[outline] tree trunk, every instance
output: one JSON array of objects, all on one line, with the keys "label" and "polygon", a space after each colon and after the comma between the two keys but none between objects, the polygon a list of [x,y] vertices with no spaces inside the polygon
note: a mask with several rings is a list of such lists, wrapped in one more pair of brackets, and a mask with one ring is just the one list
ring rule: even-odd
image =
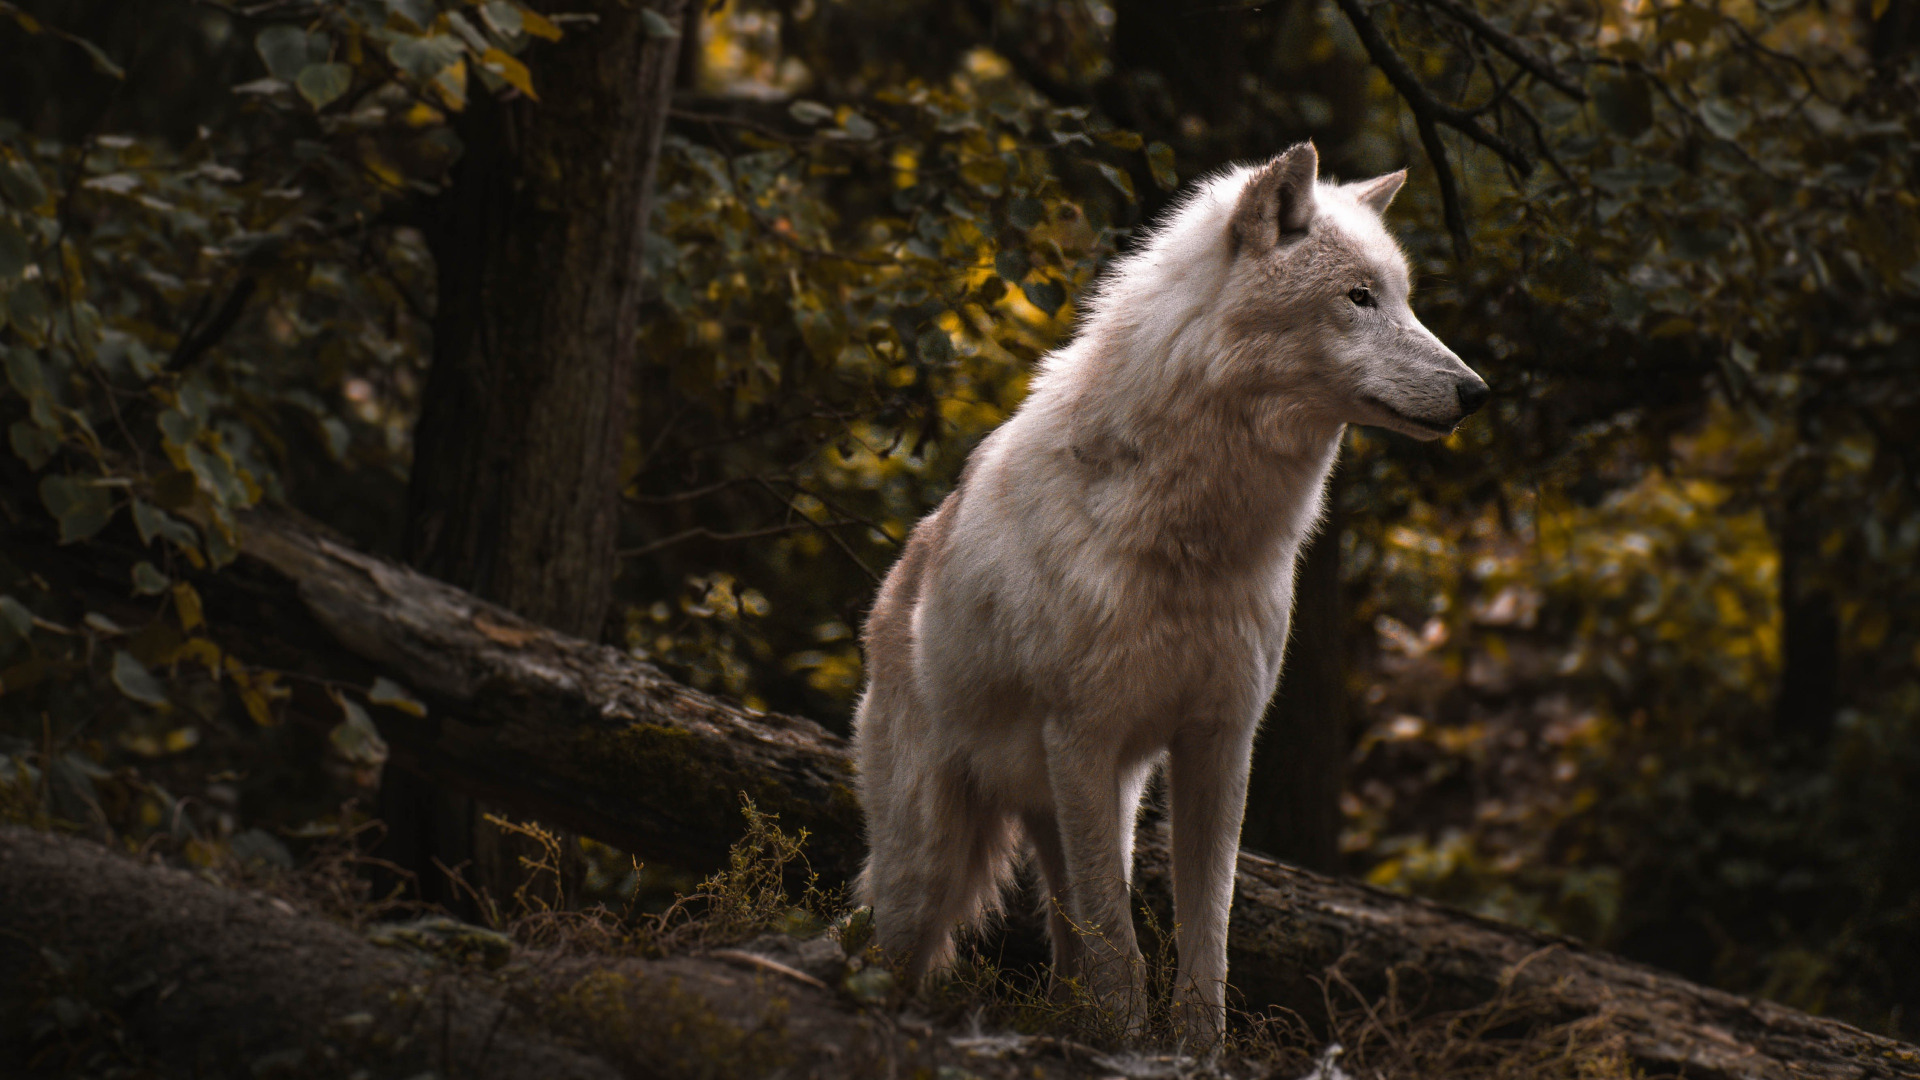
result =
[{"label": "tree trunk", "polygon": [[1789,505],[1780,510],[1781,525],[1776,529],[1780,561],[1779,598],[1782,615],[1781,681],[1775,703],[1775,729],[1800,751],[1820,751],[1830,740],[1839,706],[1840,629],[1834,594],[1818,580],[1819,550],[1825,522],[1811,518],[1805,510]]},{"label": "tree trunk", "polygon": [[[439,273],[433,361],[416,434],[406,545],[410,563],[565,634],[599,638],[615,576],[619,484],[642,284],[641,260],[656,162],[671,92],[679,39],[650,38],[635,3],[584,3],[600,18],[551,48],[535,64],[541,101],[498,103],[479,93],[459,124],[466,150],[429,236]],[[655,0],[663,16],[678,26],[682,0]]]},{"label": "tree trunk", "polygon": [[[753,713],[677,684],[621,652],[562,636],[408,569],[351,550],[291,521],[253,518],[243,532],[243,563],[198,582],[223,645],[250,662],[364,686],[377,671],[405,682],[427,699],[426,719],[384,709],[375,718],[396,752],[439,781],[652,858],[713,865],[739,832],[734,806],[741,791],[809,834],[808,857],[829,885],[853,871],[862,846],[845,742],[805,719]],[[1610,1016],[1641,1066],[1704,1078],[1920,1077],[1920,1050],[1828,1020],[1704,987],[1562,940],[1242,853],[1230,931],[1231,979],[1246,1006],[1284,1005],[1310,1017],[1322,1012],[1316,979],[1335,966],[1364,994],[1400,989],[1403,1008],[1416,1012],[1478,1004],[1505,994],[1516,1003],[1515,1024],[1563,1023],[1570,1017]],[[1135,878],[1150,900],[1164,905],[1169,867],[1164,837],[1148,828],[1139,845]],[[42,559],[85,557],[76,550],[36,546],[17,553]],[[295,714],[332,715],[319,690],[297,690],[316,699]],[[99,574],[100,589],[124,591],[124,567]]]},{"label": "tree trunk", "polygon": [[[682,38],[649,37],[639,5],[605,0],[584,5],[599,19],[536,53],[537,101],[500,102],[480,91],[456,124],[465,149],[449,190],[435,205],[428,236],[438,270],[433,359],[415,435],[405,547],[412,565],[546,625],[590,641],[601,636],[615,580],[619,494],[652,184]],[[406,774],[389,772],[378,809],[390,828],[383,853],[414,873],[426,898],[466,912],[468,902],[433,863],[461,868],[469,881],[499,894],[517,872],[513,841],[481,820],[492,809]],[[684,0],[653,0],[653,6],[674,26],[682,22]]]},{"label": "tree trunk", "polygon": [[1342,820],[1339,803],[1348,755],[1343,640],[1344,615],[1340,576],[1340,539],[1344,521],[1339,506],[1340,481],[1337,469],[1328,492],[1328,513],[1322,528],[1303,554],[1296,576],[1293,622],[1279,687],[1265,718],[1255,751],[1242,844],[1290,863],[1324,873],[1337,873],[1340,868],[1339,838]]}]

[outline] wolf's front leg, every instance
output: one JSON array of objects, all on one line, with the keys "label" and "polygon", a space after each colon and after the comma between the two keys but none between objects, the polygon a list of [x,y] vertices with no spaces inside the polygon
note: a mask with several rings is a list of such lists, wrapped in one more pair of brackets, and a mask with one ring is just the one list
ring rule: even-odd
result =
[{"label": "wolf's front leg", "polygon": [[1132,806],[1124,806],[1118,749],[1083,723],[1078,725],[1048,721],[1044,735],[1049,780],[1066,872],[1069,915],[1083,946],[1079,956],[1082,971],[1096,997],[1116,1012],[1129,1031],[1139,1030],[1144,1021],[1144,971],[1133,925],[1125,851],[1131,848],[1124,830],[1133,829]]},{"label": "wolf's front leg", "polygon": [[1184,1039],[1196,1048],[1211,1045],[1224,1029],[1228,920],[1237,860],[1238,840],[1244,812],[1255,723],[1207,725],[1186,731],[1170,746],[1169,763],[1173,873],[1178,971],[1175,989],[1175,1018]]}]

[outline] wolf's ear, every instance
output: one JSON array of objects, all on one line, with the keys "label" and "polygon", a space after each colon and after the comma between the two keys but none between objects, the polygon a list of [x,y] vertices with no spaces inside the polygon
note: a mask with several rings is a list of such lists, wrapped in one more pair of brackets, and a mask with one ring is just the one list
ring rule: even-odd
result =
[{"label": "wolf's ear", "polygon": [[1314,191],[1317,180],[1317,153],[1311,141],[1293,146],[1256,171],[1245,185],[1233,214],[1231,227],[1236,248],[1264,249],[1305,233],[1311,225],[1316,209]]},{"label": "wolf's ear", "polygon": [[1407,170],[1401,170],[1369,180],[1356,182],[1346,186],[1361,204],[1378,213],[1384,213],[1397,192],[1401,189],[1407,177]]}]

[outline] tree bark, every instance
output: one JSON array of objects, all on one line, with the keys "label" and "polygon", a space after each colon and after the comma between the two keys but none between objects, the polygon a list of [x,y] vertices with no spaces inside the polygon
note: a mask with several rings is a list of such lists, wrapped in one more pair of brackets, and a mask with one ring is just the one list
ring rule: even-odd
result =
[{"label": "tree bark", "polygon": [[963,1043],[978,1028],[935,1026],[848,1004],[834,988],[844,968],[837,945],[776,935],[728,950],[650,960],[567,948],[538,949],[483,934],[488,970],[449,961],[481,943],[459,924],[413,928],[411,935],[376,933],[388,946],[280,897],[212,884],[193,872],[143,863],[96,843],[15,827],[0,827],[0,1027],[0,1058],[7,1076],[99,1075],[109,1062],[126,1075],[173,1077],[441,1076],[466,1080],[609,1080],[616,1078],[778,1076],[806,1080],[849,1077],[963,1075],[992,1080],[1062,1080],[1110,1075],[1090,1063],[1031,1053],[984,1062]]},{"label": "tree bark", "polygon": [[[541,101],[499,103],[480,93],[458,123],[466,151],[429,233],[439,275],[433,359],[416,434],[406,543],[408,560],[420,569],[566,633],[594,640],[601,632],[616,571],[618,492],[642,284],[641,258],[661,137],[671,96],[679,39],[649,37],[639,5],[607,1],[584,4],[599,20],[548,49],[535,64]],[[680,23],[685,0],[655,0],[655,8],[674,26]]]},{"label": "tree bark", "polygon": [[[433,358],[415,435],[405,547],[412,565],[537,621],[589,641],[601,636],[617,571],[619,488],[629,426],[629,395],[643,279],[641,263],[656,165],[683,39],[649,36],[639,5],[607,0],[585,5],[597,19],[536,54],[537,101],[500,102],[479,92],[455,125],[466,149],[447,192],[433,208],[428,236],[438,271]],[[390,829],[382,854],[413,872],[425,898],[468,912],[467,899],[433,864],[460,869],[469,882],[503,895],[517,871],[515,841],[482,820],[493,809],[412,775],[389,771],[378,808]],[[682,24],[685,0],[649,0],[670,25]]]},{"label": "tree bark", "polygon": [[[145,865],[92,843],[10,826],[0,832],[0,996],[0,1055],[30,1075],[92,1075],[57,1068],[65,1055],[106,1052],[115,1065],[159,1065],[158,1070],[128,1069],[132,1075],[191,1076],[345,1075],[358,1065],[385,1077],[420,1073],[501,1078],[616,1078],[621,1074],[545,1033],[528,1033],[523,1023],[501,1024],[512,1008],[480,985],[436,971],[410,953],[376,946],[343,925],[303,916],[284,900],[219,888],[184,870]],[[56,1036],[36,1038],[33,1020],[51,1013],[63,1022]]]},{"label": "tree bark", "polygon": [[[383,709],[376,719],[395,751],[444,784],[500,801],[640,854],[698,864],[718,861],[737,834],[735,804],[741,791],[809,833],[808,857],[829,883],[855,868],[862,844],[845,742],[807,720],[748,711],[680,685],[618,651],[562,636],[415,572],[354,551],[290,521],[255,519],[245,530],[242,565],[204,579],[210,625],[227,628],[222,645],[253,661],[364,685],[377,671],[407,683],[427,700],[426,719]],[[1232,980],[1246,1006],[1284,1005],[1310,1017],[1321,1012],[1317,978],[1336,965],[1364,993],[1382,993],[1397,984],[1408,1008],[1446,1009],[1510,995],[1540,1024],[1601,1013],[1614,1019],[1641,1065],[1697,1078],[1920,1077],[1920,1050],[1831,1021],[1714,990],[1559,939],[1241,853],[1231,928]],[[1148,829],[1139,846],[1135,877],[1148,898],[1165,898],[1169,867],[1164,837]]]}]

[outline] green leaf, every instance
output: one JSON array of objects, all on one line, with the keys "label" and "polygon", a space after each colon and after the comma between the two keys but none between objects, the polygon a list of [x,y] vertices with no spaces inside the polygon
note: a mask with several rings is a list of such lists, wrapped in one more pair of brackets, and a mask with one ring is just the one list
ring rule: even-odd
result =
[{"label": "green leaf", "polygon": [[9,161],[0,166],[0,194],[16,207],[23,210],[35,210],[47,202],[48,193],[37,173],[26,161]]},{"label": "green leaf", "polygon": [[166,708],[169,704],[164,687],[141,663],[125,650],[115,650],[111,673],[112,680],[121,693],[132,700],[158,708]]},{"label": "green leaf", "polygon": [[384,0],[389,13],[400,16],[418,29],[424,31],[434,22],[438,9],[433,0]]},{"label": "green leaf", "polygon": [[343,720],[329,733],[329,748],[338,757],[353,764],[377,768],[386,761],[389,753],[388,747],[368,713],[361,707],[343,694],[336,694],[335,699],[343,712]]},{"label": "green leaf", "polygon": [[5,632],[0,639],[4,639],[9,636],[23,642],[28,640],[34,625],[32,612],[10,595],[0,595],[0,630]]},{"label": "green leaf", "polygon": [[1147,146],[1145,155],[1155,184],[1164,190],[1174,190],[1178,185],[1178,177],[1175,167],[1175,153],[1168,144],[1156,141]]},{"label": "green leaf", "polygon": [[388,58],[398,68],[413,78],[423,83],[433,79],[461,57],[461,46],[457,39],[448,34],[419,38],[403,38],[388,47]]},{"label": "green leaf", "polygon": [[157,419],[157,424],[166,441],[176,447],[184,448],[194,443],[200,430],[200,425],[194,418],[176,409],[169,409],[162,412]]},{"label": "green leaf", "polygon": [[483,20],[498,35],[504,38],[510,38],[523,33],[523,19],[520,9],[506,0],[491,0],[481,6],[481,15]]},{"label": "green leaf", "polygon": [[645,32],[650,38],[661,39],[674,39],[680,36],[680,29],[653,8],[641,7],[640,16]]},{"label": "green leaf", "polygon": [[135,592],[140,595],[158,595],[167,591],[171,584],[170,579],[151,563],[143,560],[135,564],[131,572],[132,580]]},{"label": "green leaf", "polygon": [[13,326],[29,344],[39,345],[44,343],[48,326],[49,314],[48,300],[42,282],[35,280],[21,282],[13,288],[8,299],[8,317]]},{"label": "green leaf", "polygon": [[872,121],[857,112],[849,112],[841,126],[848,138],[858,141],[868,141],[878,136],[880,130]]},{"label": "green leaf", "polygon": [[300,71],[294,82],[296,88],[315,110],[322,109],[348,92],[352,83],[352,70],[346,63],[330,63],[310,64]]},{"label": "green leaf", "polygon": [[1023,279],[1030,268],[1030,257],[1026,251],[1018,249],[1004,249],[997,252],[994,257],[994,264],[997,275],[1010,283],[1018,283]]},{"label": "green leaf", "polygon": [[1701,106],[1701,117],[1706,126],[1716,135],[1724,139],[1732,140],[1745,129],[1748,123],[1748,116],[1744,111],[1722,99],[1715,98],[1703,102]]},{"label": "green leaf", "polygon": [[371,703],[396,709],[418,718],[423,718],[428,714],[426,705],[413,696],[403,687],[382,675],[376,678],[368,694],[368,699]]},{"label": "green leaf", "polygon": [[4,362],[8,381],[16,393],[31,402],[47,395],[47,386],[42,365],[37,354],[32,349],[14,348],[6,351]]},{"label": "green leaf", "polygon": [[1104,162],[1096,162],[1095,167],[1104,178],[1131,201],[1137,198],[1131,177],[1124,171]]},{"label": "green leaf", "polygon": [[1030,302],[1050,317],[1056,314],[1065,301],[1065,289],[1054,281],[1041,281],[1021,284],[1020,288]]},{"label": "green leaf", "polygon": [[953,355],[952,343],[946,332],[935,325],[921,332],[916,341],[916,349],[918,354],[926,363],[934,365],[944,365],[952,359]]},{"label": "green leaf", "polygon": [[12,281],[21,277],[32,260],[30,245],[24,235],[10,219],[0,218],[0,282]]},{"label": "green leaf", "polygon": [[30,469],[36,472],[45,466],[59,447],[59,438],[28,421],[22,420],[9,425],[9,443],[14,454],[27,464]]},{"label": "green leaf", "polygon": [[49,475],[40,480],[39,491],[44,505],[60,524],[60,543],[68,543],[89,538],[106,525],[113,516],[114,506],[106,490],[92,482],[65,475]]},{"label": "green leaf", "polygon": [[272,76],[292,84],[308,65],[325,61],[328,50],[328,38],[323,34],[310,34],[299,27],[287,24],[277,24],[261,31],[255,38],[255,49]]},{"label": "green leaf", "polygon": [[1009,224],[1024,232],[1032,229],[1045,219],[1045,206],[1039,199],[1025,196],[1013,199],[1009,204],[1007,214]]},{"label": "green leaf", "polygon": [[1644,79],[1631,75],[1599,80],[1594,84],[1593,99],[1595,110],[1604,124],[1623,137],[1632,138],[1647,130],[1653,122],[1651,89]]},{"label": "green leaf", "polygon": [[803,99],[792,101],[788,108],[789,115],[799,122],[811,125],[815,125],[833,120],[834,109],[819,102]]}]

